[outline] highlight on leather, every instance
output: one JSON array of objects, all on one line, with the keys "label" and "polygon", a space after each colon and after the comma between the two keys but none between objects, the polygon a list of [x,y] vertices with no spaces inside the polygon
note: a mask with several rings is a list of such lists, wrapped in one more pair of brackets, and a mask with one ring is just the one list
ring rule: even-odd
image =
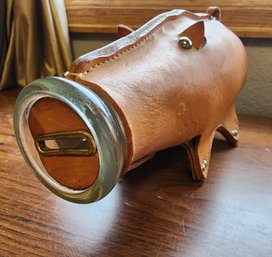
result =
[{"label": "highlight on leather", "polygon": [[239,139],[239,124],[235,109],[235,101],[243,86],[247,75],[247,57],[245,49],[239,38],[220,22],[221,12],[219,7],[209,7],[206,13],[193,13],[183,10],[175,10],[158,15],[135,31],[124,25],[118,27],[119,39],[108,45],[79,57],[73,62],[63,78],[45,78],[34,81],[22,91],[17,101],[14,116],[14,124],[17,141],[25,159],[41,182],[53,192],[66,200],[82,203],[94,202],[106,196],[116,184],[120,176],[140,165],[154,156],[158,151],[175,146],[183,146],[191,163],[192,179],[204,181],[207,177],[210,169],[211,151],[215,133],[220,132],[234,147]]}]

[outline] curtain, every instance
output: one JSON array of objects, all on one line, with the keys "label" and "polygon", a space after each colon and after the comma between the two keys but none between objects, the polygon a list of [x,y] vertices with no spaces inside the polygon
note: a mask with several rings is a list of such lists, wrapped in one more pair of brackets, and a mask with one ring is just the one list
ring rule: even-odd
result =
[{"label": "curtain", "polygon": [[0,90],[15,86],[24,86],[36,78],[47,76],[62,76],[65,71],[71,63],[71,52],[70,48],[68,26],[64,0],[0,0],[0,85]]}]

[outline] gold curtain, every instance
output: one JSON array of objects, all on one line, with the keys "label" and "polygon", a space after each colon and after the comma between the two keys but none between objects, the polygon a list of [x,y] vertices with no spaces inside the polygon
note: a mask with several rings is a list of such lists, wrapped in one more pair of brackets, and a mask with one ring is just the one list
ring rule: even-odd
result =
[{"label": "gold curtain", "polygon": [[0,90],[15,86],[24,86],[28,83],[37,78],[47,76],[62,76],[65,71],[71,63],[71,53],[70,48],[68,26],[64,0],[7,0],[1,4],[0,19],[0,49]]}]

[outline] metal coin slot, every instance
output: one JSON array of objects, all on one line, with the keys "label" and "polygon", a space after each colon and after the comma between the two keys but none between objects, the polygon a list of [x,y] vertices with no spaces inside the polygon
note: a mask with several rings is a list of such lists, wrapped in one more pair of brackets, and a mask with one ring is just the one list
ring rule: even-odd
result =
[{"label": "metal coin slot", "polygon": [[41,155],[54,156],[64,156],[68,155],[73,156],[91,156],[95,155],[96,151],[96,145],[93,138],[91,134],[85,131],[68,131],[63,132],[58,132],[39,135],[35,136],[35,144],[36,148]]}]

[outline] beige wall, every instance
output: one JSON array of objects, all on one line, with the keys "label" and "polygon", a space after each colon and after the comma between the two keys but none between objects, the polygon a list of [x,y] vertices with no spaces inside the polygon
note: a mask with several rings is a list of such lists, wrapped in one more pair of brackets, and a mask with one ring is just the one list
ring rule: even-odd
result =
[{"label": "beige wall", "polygon": [[245,45],[248,53],[249,67],[248,75],[245,87],[238,99],[237,104],[237,108],[238,112],[242,113],[259,115],[268,116],[272,116],[272,39],[244,39],[243,42]]},{"label": "beige wall", "polygon": [[[242,92],[237,101],[237,109],[238,113],[267,116],[272,116],[272,39],[243,39],[243,43],[245,44],[248,54],[249,62],[249,70],[246,84]],[[98,48],[111,42],[116,39],[116,35],[88,34],[71,34],[71,40],[74,57],[76,57]]]}]

